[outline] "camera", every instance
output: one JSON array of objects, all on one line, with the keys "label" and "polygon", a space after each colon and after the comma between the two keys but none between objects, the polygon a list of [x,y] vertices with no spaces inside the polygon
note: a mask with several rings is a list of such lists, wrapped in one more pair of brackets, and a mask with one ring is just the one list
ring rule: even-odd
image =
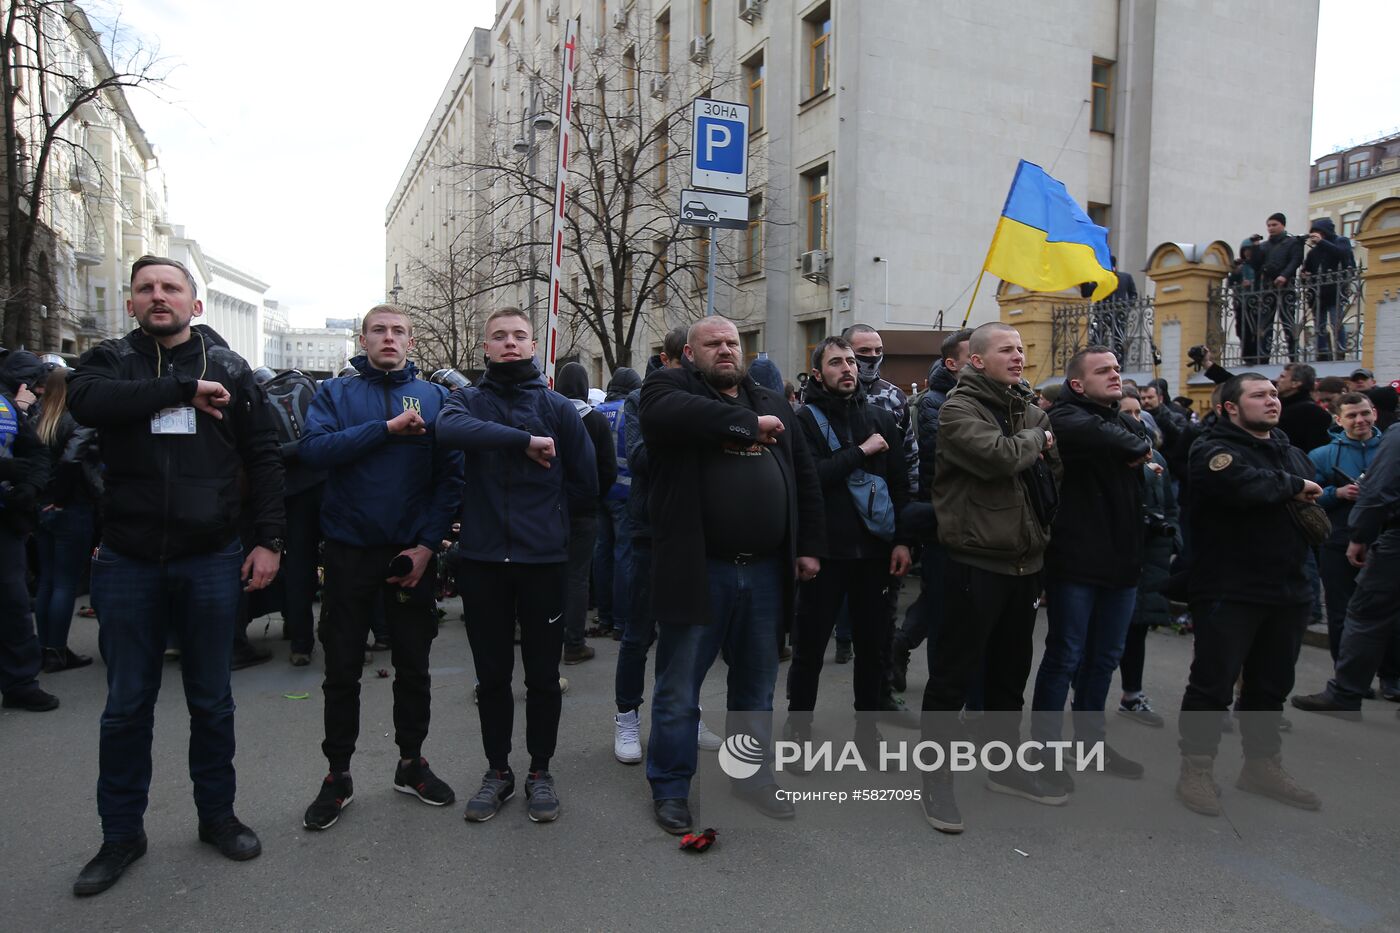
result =
[{"label": "camera", "polygon": [[1175,537],[1176,531],[1175,527],[1165,519],[1164,515],[1155,512],[1143,514],[1143,521],[1148,537]]}]

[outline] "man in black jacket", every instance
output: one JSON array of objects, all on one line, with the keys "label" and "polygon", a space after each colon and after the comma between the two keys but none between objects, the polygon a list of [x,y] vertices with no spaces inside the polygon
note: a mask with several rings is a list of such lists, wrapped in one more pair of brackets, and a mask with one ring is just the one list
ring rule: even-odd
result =
[{"label": "man in black jacket", "polygon": [[[647,763],[657,821],[668,833],[686,833],[692,825],[688,802],[690,782],[696,770],[699,691],[705,675],[722,649],[729,667],[728,710],[745,714],[742,729],[766,748],[770,745],[772,698],[778,668],[779,632],[793,604],[794,576],[804,581],[816,576],[825,539],[821,495],[812,457],[793,423],[794,413],[783,397],[747,379],[738,331],[729,319],[709,316],[690,327],[682,369],[656,371],[643,384],[640,413],[650,472],[649,507],[653,540],[651,613],[659,624],[654,705]],[[732,787],[768,817],[792,817],[792,803],[779,797],[767,756],[754,776]]]},{"label": "man in black jacket", "polygon": [[879,739],[873,717],[880,707],[881,676],[879,643],[885,618],[885,592],[890,576],[903,577],[911,565],[910,549],[895,536],[893,526],[878,535],[870,528],[871,506],[858,506],[849,482],[857,470],[883,481],[885,492],[880,504],[877,486],[870,485],[870,501],[899,516],[909,499],[907,463],[903,460],[904,432],[891,413],[867,404],[859,381],[856,358],[848,340],[828,336],[814,348],[805,406],[797,415],[798,425],[816,465],[825,509],[825,549],[817,553],[822,562],[822,573],[799,587],[794,650],[789,676],[789,732],[797,742],[809,739],[823,658],[843,602],[849,611],[855,651],[854,693],[857,716],[856,738],[863,748],[877,750]]},{"label": "man in black jacket", "polygon": [[[245,361],[203,327],[191,328],[191,319],[203,312],[192,276],[179,262],[145,255],[134,264],[127,310],[140,327],[123,338],[105,341],[83,355],[69,388],[70,410],[79,423],[98,429],[106,472],[102,540],[92,559],[92,598],[100,619],[99,645],[107,666],[108,698],[101,725],[98,795],[105,844],[74,882],[75,895],[91,895],[110,887],[147,848],[142,825],[151,777],[151,732],[168,630],[178,633],[182,649],[182,674],[191,727],[189,762],[199,820],[198,837],[232,860],[252,859],[262,851],[257,836],[234,815],[234,706],[230,685],[230,666],[239,590],[261,590],[277,575],[284,538],[283,468],[262,392]],[[245,482],[257,541],[245,559],[238,526]]]},{"label": "man in black jacket", "polygon": [[[1072,684],[1075,738],[1087,746],[1104,739],[1104,706],[1131,622],[1143,560],[1142,466],[1150,461],[1152,448],[1141,423],[1117,411],[1123,394],[1120,364],[1111,347],[1096,345],[1077,351],[1068,362],[1064,388],[1049,413],[1064,467],[1060,504],[1046,557],[1048,624],[1044,654],[1036,676],[1031,733],[1038,742],[1060,741],[1064,706]],[[1132,779],[1142,776],[1142,766],[1105,746],[1105,765],[1109,772]],[[1068,792],[1074,787],[1068,770],[1047,770],[1044,774]]]},{"label": "man in black jacket", "polygon": [[1323,490],[1312,479],[1312,463],[1276,428],[1281,407],[1275,387],[1265,376],[1247,372],[1233,378],[1221,388],[1221,418],[1191,449],[1191,520],[1196,528],[1188,582],[1195,637],[1194,656],[1180,714],[1181,773],[1176,794],[1190,810],[1212,816],[1220,814],[1219,793],[1212,774],[1222,728],[1222,716],[1234,700],[1234,684],[1244,675],[1238,706],[1245,764],[1235,786],[1305,809],[1319,808],[1317,795],[1299,786],[1281,766],[1280,712],[1294,681],[1294,669],[1313,594],[1303,568],[1309,545],[1299,513],[1311,507]]},{"label": "man in black jacket", "polygon": [[1317,360],[1324,361],[1344,358],[1347,349],[1347,336],[1344,325],[1341,280],[1346,280],[1345,270],[1355,270],[1356,264],[1350,240],[1336,235],[1333,221],[1326,216],[1313,221],[1310,227],[1307,242],[1311,248],[1304,261],[1302,273],[1305,279],[1316,281],[1316,305]]},{"label": "man in black jacket", "polygon": [[1281,405],[1278,427],[1288,438],[1291,444],[1306,454],[1331,442],[1332,418],[1325,409],[1312,399],[1316,381],[1316,370],[1309,364],[1291,363],[1284,366],[1277,381]]},{"label": "man in black jacket", "polygon": [[1350,714],[1359,719],[1361,704],[1400,624],[1400,429],[1385,434],[1374,459],[1360,484],[1360,494],[1348,517],[1350,529],[1347,557],[1353,566],[1362,568],[1348,604],[1333,677],[1319,694],[1293,696],[1291,705],[1306,711]]},{"label": "man in black jacket", "polygon": [[27,540],[39,522],[38,498],[49,483],[52,455],[37,435],[30,412],[37,413],[36,396],[30,389],[43,375],[42,365],[35,355],[22,350],[10,353],[0,371],[0,691],[3,707],[38,712],[50,711],[59,707],[59,699],[41,688],[37,680],[43,658],[32,611],[27,579]]},{"label": "man in black jacket", "polygon": [[1274,322],[1277,318],[1283,329],[1290,360],[1297,359],[1297,334],[1295,329],[1297,297],[1290,287],[1303,261],[1302,238],[1287,234],[1285,214],[1273,213],[1265,223],[1269,235],[1254,252],[1252,259],[1256,272],[1256,287],[1261,291],[1257,329],[1258,357],[1245,359],[1246,364],[1268,363],[1271,354]]}]

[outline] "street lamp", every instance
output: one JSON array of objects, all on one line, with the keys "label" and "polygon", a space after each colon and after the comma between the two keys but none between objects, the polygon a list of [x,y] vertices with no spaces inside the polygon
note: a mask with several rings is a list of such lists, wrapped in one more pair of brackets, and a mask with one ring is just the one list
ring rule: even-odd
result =
[{"label": "street lamp", "polygon": [[397,262],[394,271],[393,284],[389,293],[390,303],[397,306],[399,301],[399,297],[403,289],[401,284]]}]

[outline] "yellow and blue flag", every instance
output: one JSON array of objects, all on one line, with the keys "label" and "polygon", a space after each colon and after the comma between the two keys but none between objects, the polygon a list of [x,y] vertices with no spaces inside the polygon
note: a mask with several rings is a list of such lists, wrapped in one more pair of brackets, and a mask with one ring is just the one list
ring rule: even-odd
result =
[{"label": "yellow and blue flag", "polygon": [[1028,290],[1054,292],[1092,281],[1096,285],[1091,299],[1099,301],[1117,289],[1117,276],[1113,273],[1106,228],[1094,224],[1061,184],[1036,164],[1020,161],[983,269]]}]

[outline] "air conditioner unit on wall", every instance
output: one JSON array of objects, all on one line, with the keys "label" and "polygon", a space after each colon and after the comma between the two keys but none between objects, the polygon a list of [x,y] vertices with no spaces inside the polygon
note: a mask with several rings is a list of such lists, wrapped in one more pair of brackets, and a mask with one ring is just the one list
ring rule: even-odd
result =
[{"label": "air conditioner unit on wall", "polygon": [[663,74],[650,76],[650,96],[658,99],[664,97],[667,88],[668,80],[668,76]]},{"label": "air conditioner unit on wall", "polygon": [[627,25],[628,15],[626,10],[613,12],[612,19],[612,28],[619,30],[625,30]]},{"label": "air conditioner unit on wall", "polygon": [[762,15],[762,10],[763,0],[740,0],[739,5],[739,17],[746,22],[751,24]]},{"label": "air conditioner unit on wall", "polygon": [[557,3],[550,5],[545,14],[546,21],[552,24],[557,23],[559,16],[559,5]]},{"label": "air conditioner unit on wall", "polygon": [[827,254],[825,250],[812,250],[800,254],[800,267],[803,278],[819,283],[827,280],[826,270]]},{"label": "air conditioner unit on wall", "polygon": [[709,54],[709,41],[707,36],[703,35],[697,35],[692,40],[690,47],[690,58],[693,62],[702,63],[708,60]]},{"label": "air conditioner unit on wall", "polygon": [[594,38],[593,45],[593,50],[595,54],[602,54],[605,50],[605,40],[603,36],[599,35]]}]

